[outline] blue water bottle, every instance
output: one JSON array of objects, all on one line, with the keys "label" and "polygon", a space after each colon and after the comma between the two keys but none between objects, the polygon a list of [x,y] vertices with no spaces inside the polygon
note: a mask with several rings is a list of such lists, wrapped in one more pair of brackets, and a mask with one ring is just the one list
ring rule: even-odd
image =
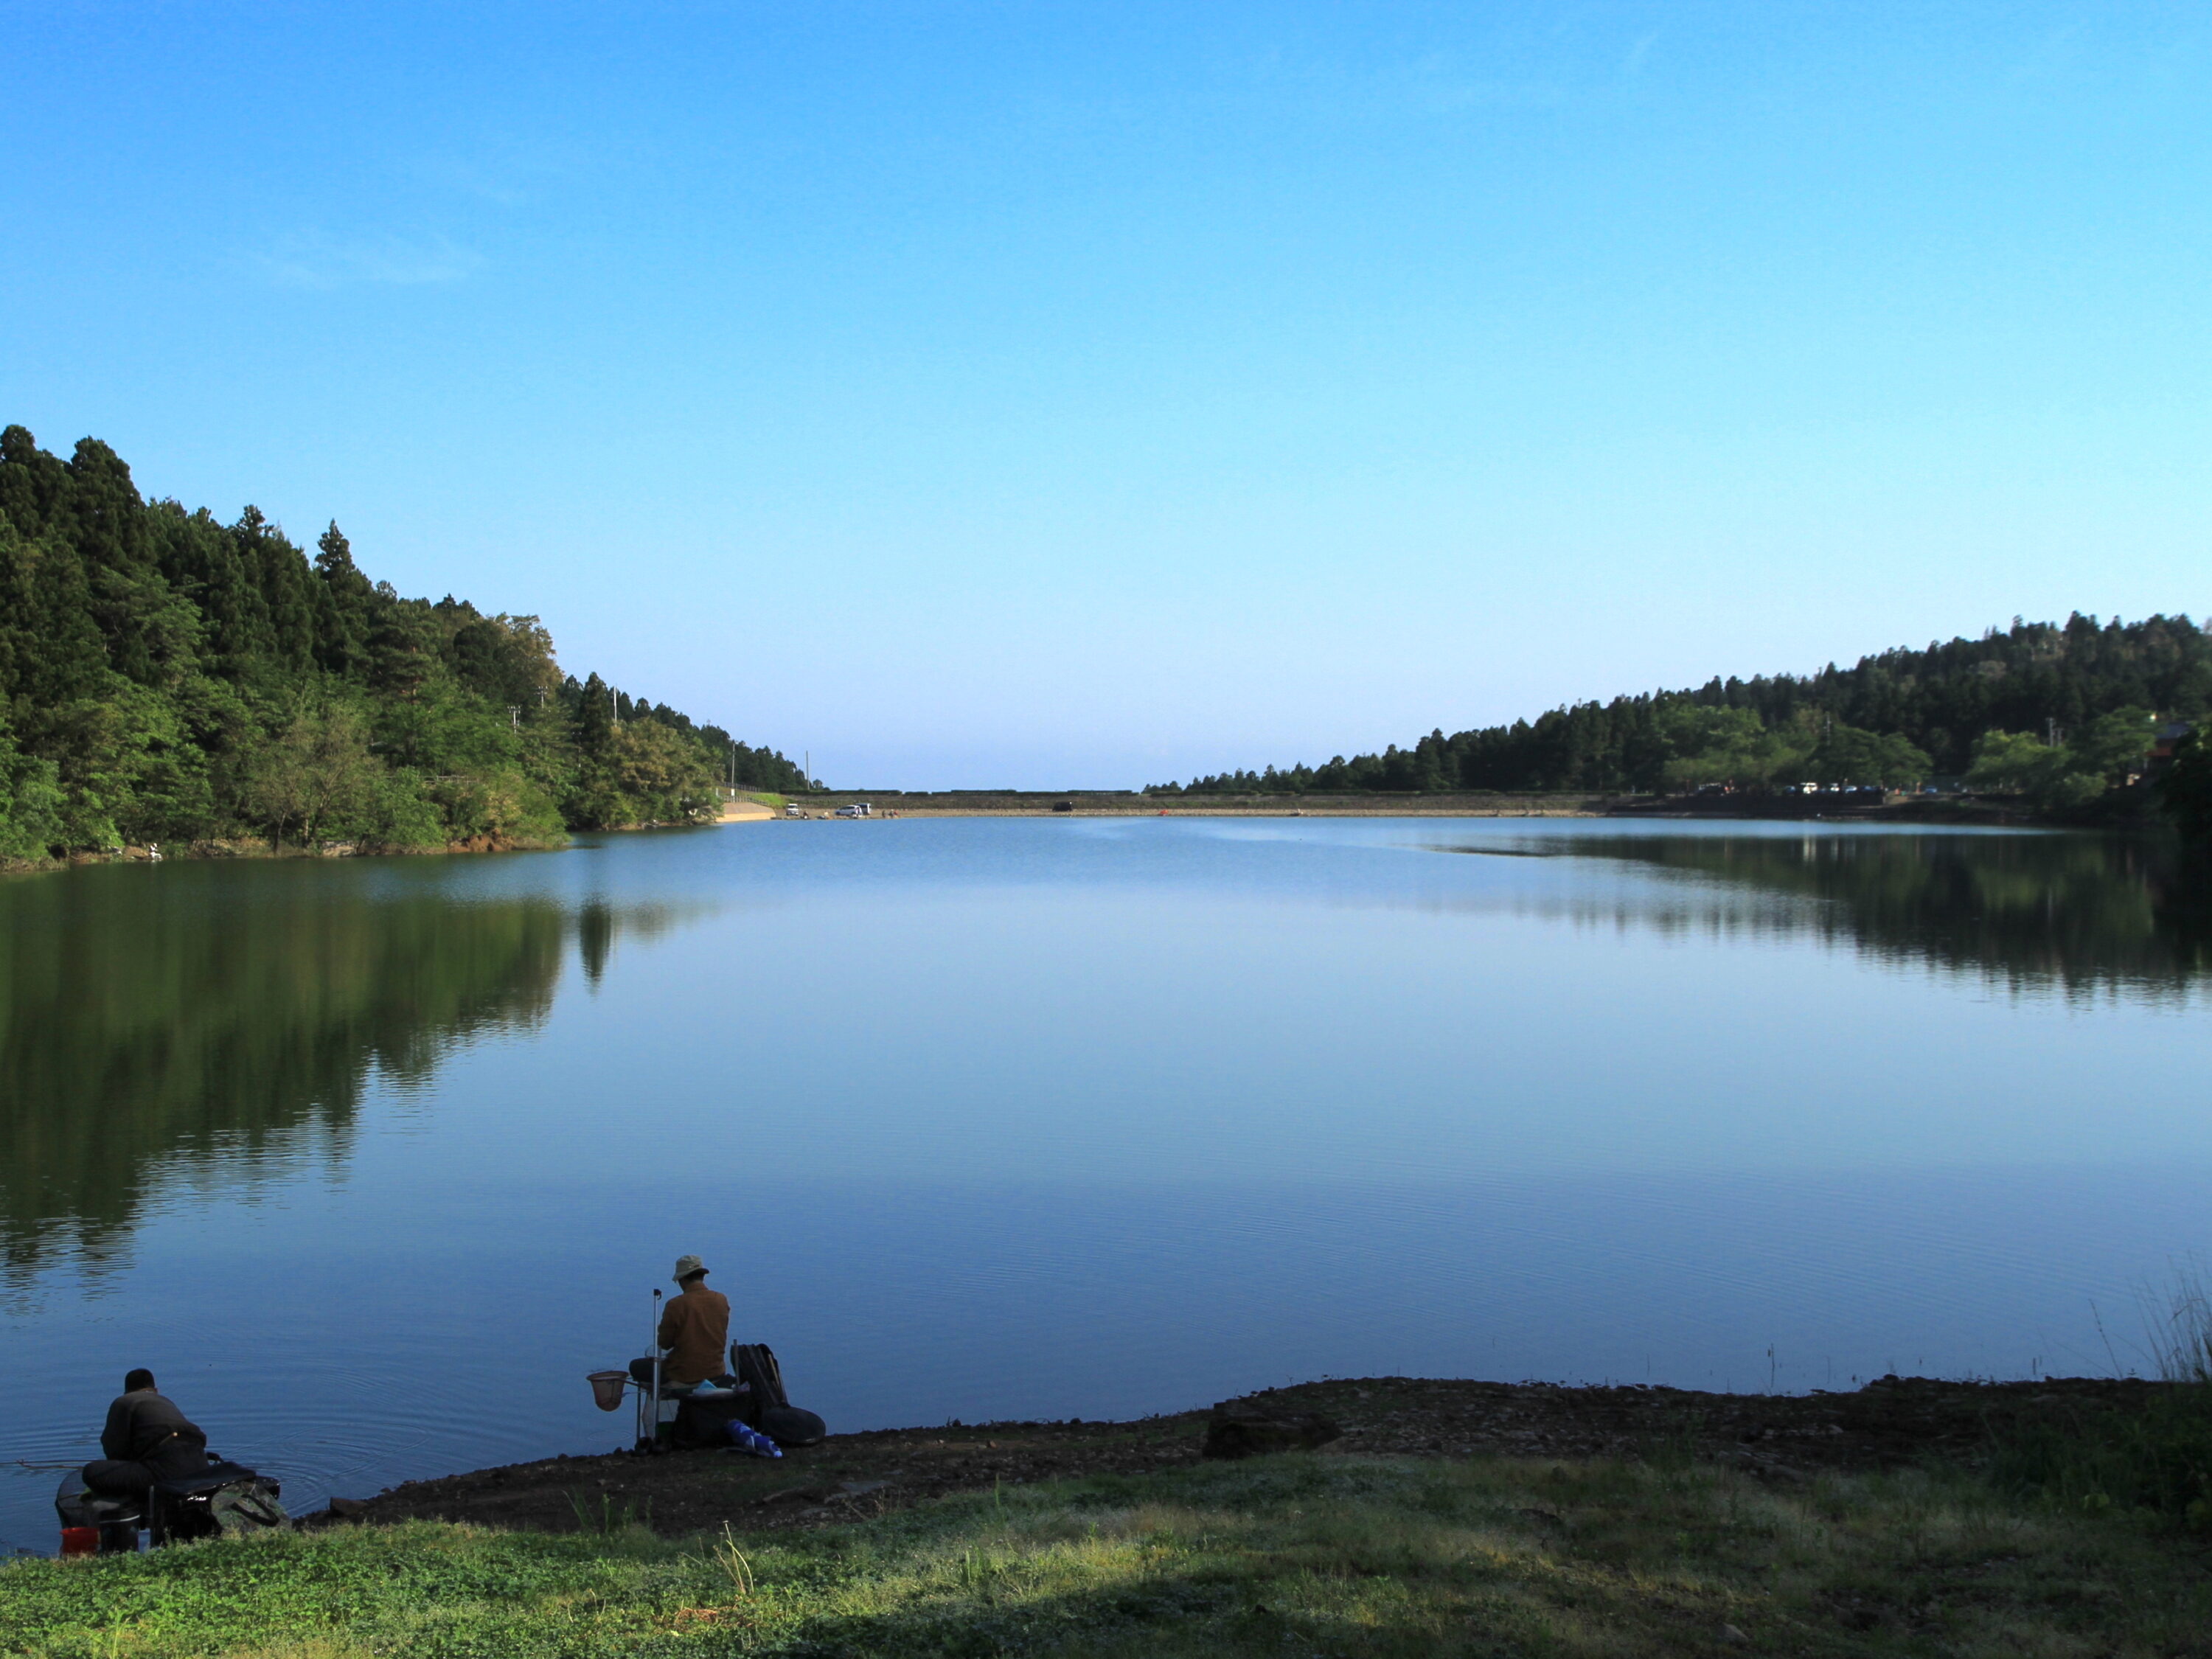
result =
[{"label": "blue water bottle", "polygon": [[772,1439],[739,1421],[732,1420],[726,1424],[728,1435],[733,1447],[757,1456],[768,1458],[781,1458],[782,1449]]}]

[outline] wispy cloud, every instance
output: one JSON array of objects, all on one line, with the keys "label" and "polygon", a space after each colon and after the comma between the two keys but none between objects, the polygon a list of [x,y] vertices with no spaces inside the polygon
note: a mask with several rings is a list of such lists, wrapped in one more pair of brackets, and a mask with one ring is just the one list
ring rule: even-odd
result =
[{"label": "wispy cloud", "polygon": [[483,264],[483,256],[445,236],[338,237],[319,229],[283,234],[251,257],[270,281],[282,287],[325,289],[356,284],[420,285],[463,281]]}]

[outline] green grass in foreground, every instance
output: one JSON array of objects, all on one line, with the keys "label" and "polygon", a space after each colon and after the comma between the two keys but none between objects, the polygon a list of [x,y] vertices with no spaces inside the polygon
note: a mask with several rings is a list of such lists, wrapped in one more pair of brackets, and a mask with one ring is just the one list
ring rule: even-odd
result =
[{"label": "green grass in foreground", "polygon": [[0,1650],[42,1656],[237,1654],[309,1656],[714,1654],[984,1655],[1885,1654],[2164,1656],[2212,1653],[2212,1585],[2201,1546],[2128,1516],[2014,1503],[1967,1474],[1841,1477],[1779,1492],[1713,1466],[1383,1460],[1302,1455],[1138,1478],[1102,1478],[946,1501],[870,1522],[812,1532],[664,1542],[640,1528],[555,1537],[422,1523],[197,1546],[104,1562],[31,1561],[0,1570]]}]

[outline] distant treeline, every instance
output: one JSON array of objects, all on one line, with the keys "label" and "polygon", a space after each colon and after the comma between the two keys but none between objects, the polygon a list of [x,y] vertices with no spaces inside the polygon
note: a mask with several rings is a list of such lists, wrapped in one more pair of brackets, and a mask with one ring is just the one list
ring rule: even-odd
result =
[{"label": "distant treeline", "polygon": [[2200,722],[2212,705],[2212,640],[2184,615],[2125,623],[2075,614],[2063,624],[2014,623],[2009,629],[1864,658],[1848,670],[1831,665],[1815,675],[1716,679],[1696,690],[1665,690],[1557,708],[1530,720],[1445,735],[1440,728],[1412,745],[1314,765],[1229,773],[1152,787],[1150,793],[1681,791],[1711,786],[1754,789],[1810,782],[1850,786],[1908,786],[1947,775],[1990,790],[2020,793],[2048,807],[2081,803],[2139,773],[2170,722]]},{"label": "distant treeline", "polygon": [[114,451],[88,438],[64,463],[16,425],[0,434],[0,860],[33,860],[81,850],[262,836],[276,842],[348,842],[381,850],[544,843],[572,830],[684,820],[712,810],[719,782],[771,790],[804,788],[800,769],[779,753],[738,743],[719,727],[562,672],[548,632],[533,616],[484,615],[464,600],[406,599],[362,572],[335,522],[319,537],[313,560],[252,506],[230,525],[169,500],[144,501]]}]

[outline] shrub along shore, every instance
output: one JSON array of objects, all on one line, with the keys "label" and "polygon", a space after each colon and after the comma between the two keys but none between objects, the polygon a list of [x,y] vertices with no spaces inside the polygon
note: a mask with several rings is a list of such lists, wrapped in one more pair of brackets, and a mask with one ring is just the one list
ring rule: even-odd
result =
[{"label": "shrub along shore", "polygon": [[348,1525],[100,1561],[24,1561],[0,1571],[0,1651],[35,1655],[974,1655],[1898,1654],[2173,1656],[2212,1652],[2212,1566],[2202,1504],[2208,1410],[2201,1384],[2053,1381],[1996,1385],[1886,1379],[1850,1394],[1753,1396],[1387,1379],[1314,1384],[1254,1397],[1266,1412],[1323,1414],[1344,1431],[1322,1448],[1223,1462],[1202,1459],[1203,1413],[1118,1425],[1001,1424],[848,1436],[771,1463],[722,1453],[563,1459],[397,1488]]}]

